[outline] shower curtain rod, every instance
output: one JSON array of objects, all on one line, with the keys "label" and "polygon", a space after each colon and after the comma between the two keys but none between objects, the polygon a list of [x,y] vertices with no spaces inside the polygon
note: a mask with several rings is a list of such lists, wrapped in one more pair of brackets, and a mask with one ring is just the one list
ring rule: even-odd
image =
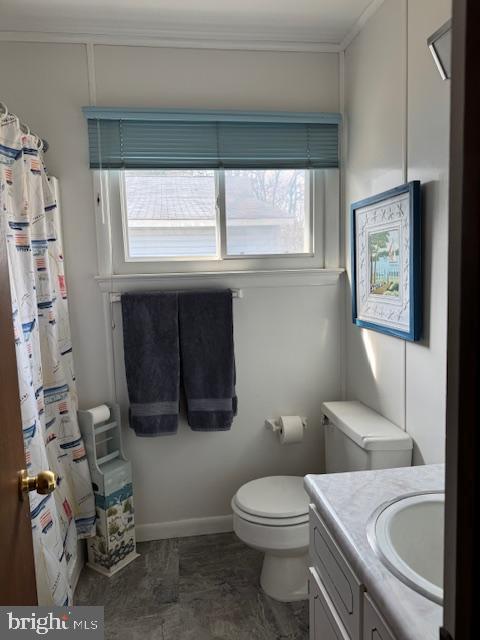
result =
[{"label": "shower curtain rod", "polygon": [[17,115],[9,111],[7,106],[5,102],[0,101],[0,121],[4,120],[9,115],[16,119],[22,132],[28,135],[33,135],[37,140],[37,146],[38,150],[45,152],[48,150],[49,146],[48,142],[29,129],[29,126],[22,122]]}]

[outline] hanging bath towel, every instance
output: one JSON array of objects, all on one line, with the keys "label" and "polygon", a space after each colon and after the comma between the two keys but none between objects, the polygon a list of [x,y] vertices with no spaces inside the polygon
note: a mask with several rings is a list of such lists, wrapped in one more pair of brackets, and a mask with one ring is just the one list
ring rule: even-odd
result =
[{"label": "hanging bath towel", "polygon": [[126,294],[122,295],[122,311],[125,365],[130,406],[130,425],[138,436],[149,437],[176,433],[178,425],[179,385],[180,368],[178,324],[178,296],[176,292]]},{"label": "hanging bath towel", "polygon": [[237,410],[237,400],[235,390],[235,368],[232,307],[232,290],[219,290],[221,291],[183,292],[179,294],[179,309],[182,376],[187,405],[187,416],[190,427],[197,431],[220,431],[229,430]]}]

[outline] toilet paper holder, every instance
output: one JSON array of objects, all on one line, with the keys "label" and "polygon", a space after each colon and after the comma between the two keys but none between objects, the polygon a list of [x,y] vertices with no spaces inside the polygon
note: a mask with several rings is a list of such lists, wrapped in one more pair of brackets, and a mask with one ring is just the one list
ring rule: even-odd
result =
[{"label": "toilet paper holder", "polygon": [[[272,430],[274,433],[281,430],[280,418],[273,419],[275,418],[269,418],[265,420],[265,427],[268,429]],[[304,429],[306,429],[308,424],[308,421],[306,417],[301,417],[302,424]]]}]

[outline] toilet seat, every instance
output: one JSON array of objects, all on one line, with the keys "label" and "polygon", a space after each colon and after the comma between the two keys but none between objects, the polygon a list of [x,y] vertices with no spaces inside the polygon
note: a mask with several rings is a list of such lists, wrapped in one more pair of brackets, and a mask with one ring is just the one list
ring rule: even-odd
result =
[{"label": "toilet seat", "polygon": [[294,476],[272,476],[251,481],[240,488],[232,500],[232,508],[235,514],[241,518],[250,522],[267,526],[292,526],[308,522],[309,499],[303,487],[303,478]]},{"label": "toilet seat", "polygon": [[233,498],[231,502],[231,506],[234,513],[239,517],[249,522],[265,526],[284,527],[307,523],[309,521],[309,517],[308,513],[303,515],[291,518],[273,517],[266,517],[256,516],[240,509]]}]

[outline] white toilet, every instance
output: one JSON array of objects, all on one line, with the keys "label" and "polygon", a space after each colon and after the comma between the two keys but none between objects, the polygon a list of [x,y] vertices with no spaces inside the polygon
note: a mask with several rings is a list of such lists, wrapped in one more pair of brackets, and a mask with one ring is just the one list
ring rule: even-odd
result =
[{"label": "white toilet", "polygon": [[[260,580],[263,590],[274,599],[285,602],[306,599],[308,595],[307,586],[309,519],[309,499],[303,487],[303,477],[289,476],[274,476],[254,480],[243,485],[232,499],[233,525],[236,535],[246,544],[265,553]],[[410,466],[413,442],[409,435],[379,414],[357,401],[326,402],[321,407],[325,418],[325,449],[327,473],[376,469]]]}]

